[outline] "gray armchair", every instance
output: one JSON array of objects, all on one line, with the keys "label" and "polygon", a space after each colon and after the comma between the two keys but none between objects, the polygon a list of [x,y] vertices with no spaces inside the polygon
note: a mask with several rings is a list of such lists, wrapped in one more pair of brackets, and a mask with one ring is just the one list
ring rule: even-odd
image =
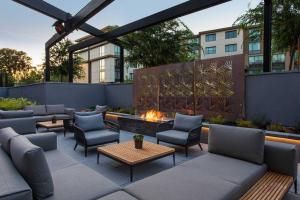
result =
[{"label": "gray armchair", "polygon": [[83,116],[75,115],[75,123],[73,126],[74,130],[74,134],[76,142],[74,149],[74,152],[79,144],[80,145],[84,147],[85,153],[85,157],[87,157],[87,153],[88,147],[96,146],[98,145],[116,142],[119,143],[119,127],[117,124],[103,120],[103,118],[102,114],[95,114],[97,115]]},{"label": "gray armchair", "polygon": [[[203,116],[202,115],[198,116],[192,116],[184,115],[176,113],[175,120],[169,121],[159,125],[157,131],[156,135],[157,139],[157,143],[158,145],[160,141],[176,145],[182,146],[186,149],[185,150],[186,157],[188,157],[188,148],[191,146],[195,145],[199,145],[200,149],[203,150],[201,145],[200,142],[201,131],[202,125],[202,120]],[[166,125],[169,125],[169,129],[167,131],[166,129]]]}]

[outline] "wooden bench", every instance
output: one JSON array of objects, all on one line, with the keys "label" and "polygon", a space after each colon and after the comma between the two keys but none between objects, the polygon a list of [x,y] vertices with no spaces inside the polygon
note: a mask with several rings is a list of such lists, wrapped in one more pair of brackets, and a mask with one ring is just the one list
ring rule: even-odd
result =
[{"label": "wooden bench", "polygon": [[285,195],[286,194],[293,183],[293,178],[290,176],[288,176],[281,174],[273,172],[267,172],[262,178],[243,195],[240,199],[241,200],[281,200]]}]

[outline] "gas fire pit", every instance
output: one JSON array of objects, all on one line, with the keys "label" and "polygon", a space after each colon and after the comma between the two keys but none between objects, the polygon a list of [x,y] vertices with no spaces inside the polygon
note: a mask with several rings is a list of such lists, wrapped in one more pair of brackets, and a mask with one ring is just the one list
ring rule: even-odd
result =
[{"label": "gas fire pit", "polygon": [[[158,126],[159,125],[163,123],[171,120],[170,118],[166,118],[163,114],[159,112],[154,110],[151,110],[141,115],[136,115],[122,116],[118,117],[118,121],[121,128],[123,130],[131,132],[155,137]],[[168,129],[169,125],[166,124],[161,127],[163,129]]]}]

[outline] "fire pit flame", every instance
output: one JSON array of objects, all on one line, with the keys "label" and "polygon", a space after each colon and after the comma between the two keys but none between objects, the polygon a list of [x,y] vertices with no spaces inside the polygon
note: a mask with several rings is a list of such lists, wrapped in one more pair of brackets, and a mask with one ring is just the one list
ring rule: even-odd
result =
[{"label": "fire pit flame", "polygon": [[141,118],[148,121],[155,122],[164,120],[164,114],[158,111],[154,110],[150,110],[148,111],[144,114],[141,115]]}]

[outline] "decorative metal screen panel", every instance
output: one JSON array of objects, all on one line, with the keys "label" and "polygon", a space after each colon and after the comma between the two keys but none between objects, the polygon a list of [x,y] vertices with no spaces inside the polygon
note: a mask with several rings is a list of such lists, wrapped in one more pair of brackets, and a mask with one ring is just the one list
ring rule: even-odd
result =
[{"label": "decorative metal screen panel", "polygon": [[234,118],[243,116],[244,100],[244,64],[242,55],[224,57],[212,59],[202,60],[186,63],[173,64],[143,69],[139,69],[135,71],[134,80],[134,101],[137,111],[141,113],[147,110],[154,109],[167,113],[172,113],[177,112],[191,114],[203,114],[206,118],[217,115],[222,115],[228,118]]}]

